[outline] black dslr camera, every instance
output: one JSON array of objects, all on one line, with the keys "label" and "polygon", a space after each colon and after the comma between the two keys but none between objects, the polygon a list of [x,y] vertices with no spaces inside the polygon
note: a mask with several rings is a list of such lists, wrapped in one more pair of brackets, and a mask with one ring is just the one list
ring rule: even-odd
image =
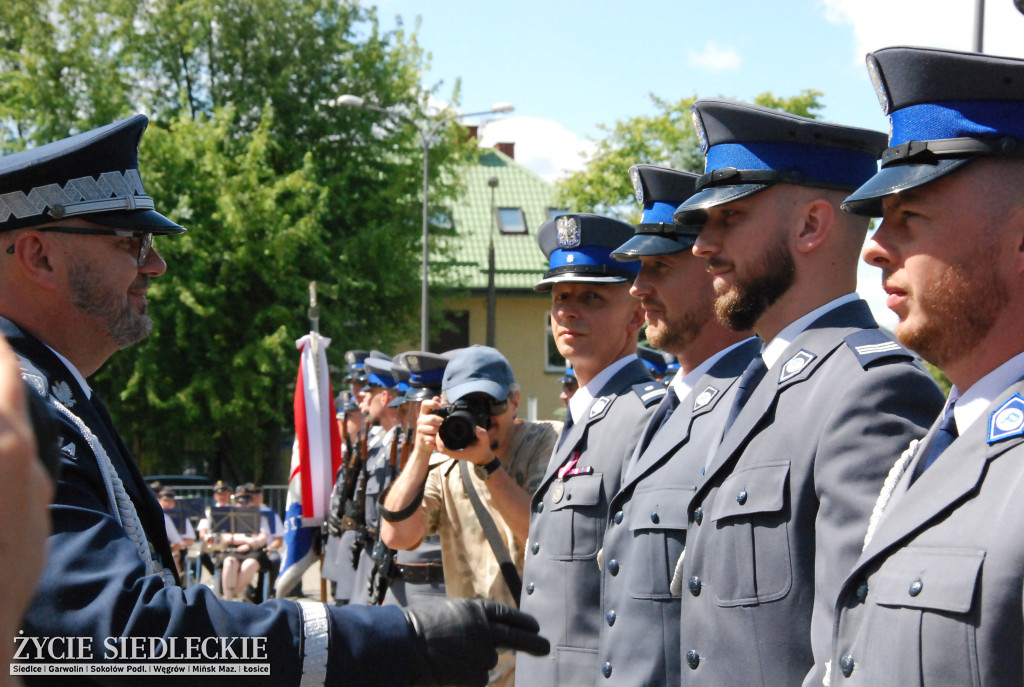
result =
[{"label": "black dslr camera", "polygon": [[432,413],[443,418],[438,433],[445,446],[452,450],[461,450],[476,442],[475,427],[478,426],[486,430],[491,428],[491,413],[492,403],[485,399],[461,399],[451,404],[435,409]]}]

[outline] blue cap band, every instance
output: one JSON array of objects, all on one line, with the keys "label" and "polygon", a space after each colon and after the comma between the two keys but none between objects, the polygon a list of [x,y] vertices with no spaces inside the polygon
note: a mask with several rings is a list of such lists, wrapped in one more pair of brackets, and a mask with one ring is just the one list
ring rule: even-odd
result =
[{"label": "blue cap band", "polygon": [[574,267],[584,265],[600,266],[604,267],[613,266],[618,271],[625,270],[634,274],[639,273],[639,263],[622,263],[611,258],[612,248],[587,246],[580,246],[572,250],[556,249],[551,253],[549,269],[553,270],[562,267]]},{"label": "blue cap band", "polygon": [[411,372],[410,382],[426,386],[441,384],[445,370],[444,366],[439,368],[422,372]]},{"label": "blue cap band", "polygon": [[656,202],[651,205],[645,206],[642,217],[641,223],[646,224],[656,224],[660,223],[673,224],[673,215],[678,203],[672,203]]},{"label": "blue cap band", "polygon": [[890,147],[899,145],[909,141],[928,141],[954,138],[1016,136],[1024,139],[1024,102],[1016,101],[948,101],[909,106],[891,113],[892,131]]},{"label": "blue cap band", "polygon": [[349,369],[353,371],[363,370],[365,365],[361,362],[357,362],[349,365]]},{"label": "blue cap band", "polygon": [[397,385],[394,377],[386,375],[370,372],[368,376],[368,385],[389,388],[393,388]]},{"label": "blue cap band", "polygon": [[877,162],[872,155],[851,149],[773,142],[752,142],[748,143],[725,143],[713,146],[707,151],[706,172],[727,168],[743,170],[767,170],[783,172],[800,171],[810,183],[816,181],[830,184],[858,186],[875,174],[877,170]]}]

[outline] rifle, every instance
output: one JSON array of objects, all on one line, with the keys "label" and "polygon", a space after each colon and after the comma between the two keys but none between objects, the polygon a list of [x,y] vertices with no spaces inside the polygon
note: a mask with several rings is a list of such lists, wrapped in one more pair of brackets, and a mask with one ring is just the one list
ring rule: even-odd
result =
[{"label": "rifle", "polygon": [[348,523],[356,533],[350,552],[353,569],[357,568],[360,555],[369,541],[365,523],[365,491],[367,478],[365,469],[367,454],[367,437],[365,432],[361,431],[359,435],[359,446],[358,450],[359,460],[357,468],[353,471],[356,476],[353,497],[344,503],[345,515],[347,519],[343,519],[343,530],[345,529],[344,523]]},{"label": "rifle", "polygon": [[[378,529],[371,556],[374,562],[371,571],[369,581],[369,605],[381,605],[391,581],[396,551],[385,545],[381,539]],[[396,431],[395,438],[391,441],[388,463],[388,473],[387,484],[393,482],[397,475],[398,446],[403,435]],[[407,457],[405,442],[403,442],[403,455]]]}]

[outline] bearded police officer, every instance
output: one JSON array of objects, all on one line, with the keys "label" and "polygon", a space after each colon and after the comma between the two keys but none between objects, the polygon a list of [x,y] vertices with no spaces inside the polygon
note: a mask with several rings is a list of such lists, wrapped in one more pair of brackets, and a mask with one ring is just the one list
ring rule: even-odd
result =
[{"label": "bearded police officer", "polygon": [[866,262],[880,268],[889,306],[900,318],[895,331],[901,342],[944,371],[953,383],[944,411],[923,440],[913,443],[895,465],[877,502],[863,552],[844,582],[837,604],[831,672],[831,685],[1021,685],[1024,681],[1024,545],[1017,533],[1024,516],[1024,336],[1024,123],[1024,60],[919,48],[886,48],[868,56],[869,69],[885,113],[891,116],[891,138],[879,172],[845,201],[843,209],[856,214],[885,217],[864,252]]},{"label": "bearded police officer", "polygon": [[[176,577],[161,511],[99,397],[86,381],[117,351],[146,337],[151,328],[146,296],[149,282],[168,267],[153,246],[153,236],[181,233],[184,229],[155,211],[138,171],[137,150],[148,119],[136,117],[0,159],[0,328],[20,359],[23,376],[60,417],[62,467],[53,507],[48,562],[23,627],[25,636],[44,642],[49,638],[83,638],[103,657],[105,640],[121,638],[263,638],[272,674],[251,676],[251,684],[394,684],[472,681],[482,685],[498,645],[544,651],[543,642],[529,631],[530,621],[516,612],[475,602],[417,610],[328,608],[321,604],[275,600],[258,606],[220,601],[202,584],[183,590],[175,585]],[[221,684],[221,676],[186,675],[161,679],[184,684]],[[103,681],[103,675],[75,675],[75,685]]]},{"label": "bearded police officer", "polygon": [[599,657],[600,676],[590,675],[597,685],[678,685],[680,680],[679,627],[682,555],[686,541],[687,503],[721,432],[721,421],[715,413],[724,395],[761,345],[746,332],[735,332],[714,318],[714,291],[703,261],[691,253],[698,228],[675,224],[671,217],[677,205],[693,193],[696,174],[639,164],[629,170],[639,199],[644,213],[633,237],[611,255],[619,260],[640,262],[640,269],[631,290],[644,307],[648,342],[679,357],[680,373],[675,376],[653,419],[631,454],[620,491],[612,497],[603,550],[602,612]]},{"label": "bearded police officer", "polygon": [[666,394],[636,355],[638,333],[644,321],[639,301],[628,292],[637,267],[614,260],[610,252],[633,234],[631,225],[593,214],[563,214],[545,222],[538,231],[538,242],[550,266],[536,290],[551,293],[551,329],[557,349],[572,365],[579,387],[568,404],[565,424],[537,492],[533,493],[521,608],[535,615],[555,648],[550,657],[536,658],[521,654],[517,658],[516,685],[592,685],[596,671],[601,618],[599,602],[601,577],[596,561],[603,537],[609,501],[618,489],[623,468],[656,403]]},{"label": "bearded police officer", "polygon": [[841,582],[858,554],[872,506],[895,453],[924,432],[941,407],[941,392],[910,354],[878,329],[866,303],[855,296],[856,268],[868,221],[842,213],[838,203],[872,174],[886,137],[874,132],[825,123],[734,101],[698,100],[692,111],[706,158],[706,173],[697,181],[697,193],[676,209],[675,220],[703,222],[693,252],[706,259],[715,284],[717,315],[735,329],[753,328],[766,345],[731,391],[722,439],[690,501],[681,614],[682,685],[820,685],[828,656],[834,602]]}]

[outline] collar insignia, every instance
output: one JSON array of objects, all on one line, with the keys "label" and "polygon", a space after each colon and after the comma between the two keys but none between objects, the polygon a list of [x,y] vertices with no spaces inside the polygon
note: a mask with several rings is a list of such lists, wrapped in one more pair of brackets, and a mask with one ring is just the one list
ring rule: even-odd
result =
[{"label": "collar insignia", "polygon": [[807,365],[814,360],[816,356],[808,351],[802,349],[784,364],[779,379],[779,383],[785,382],[801,373]]},{"label": "collar insignia", "polygon": [[1024,397],[1017,393],[1005,402],[991,414],[989,424],[987,441],[989,445],[1002,440],[1024,434]]},{"label": "collar insignia", "polygon": [[711,386],[707,386],[695,399],[693,409],[695,411],[707,406],[718,394],[719,390]]},{"label": "collar insignia", "polygon": [[609,397],[599,397],[593,404],[591,408],[588,416],[592,418],[599,414],[603,411],[610,401]]},{"label": "collar insignia", "polygon": [[72,395],[72,390],[66,381],[61,381],[51,386],[51,392],[56,399],[62,404],[68,408],[71,408],[75,405],[75,401]]}]

